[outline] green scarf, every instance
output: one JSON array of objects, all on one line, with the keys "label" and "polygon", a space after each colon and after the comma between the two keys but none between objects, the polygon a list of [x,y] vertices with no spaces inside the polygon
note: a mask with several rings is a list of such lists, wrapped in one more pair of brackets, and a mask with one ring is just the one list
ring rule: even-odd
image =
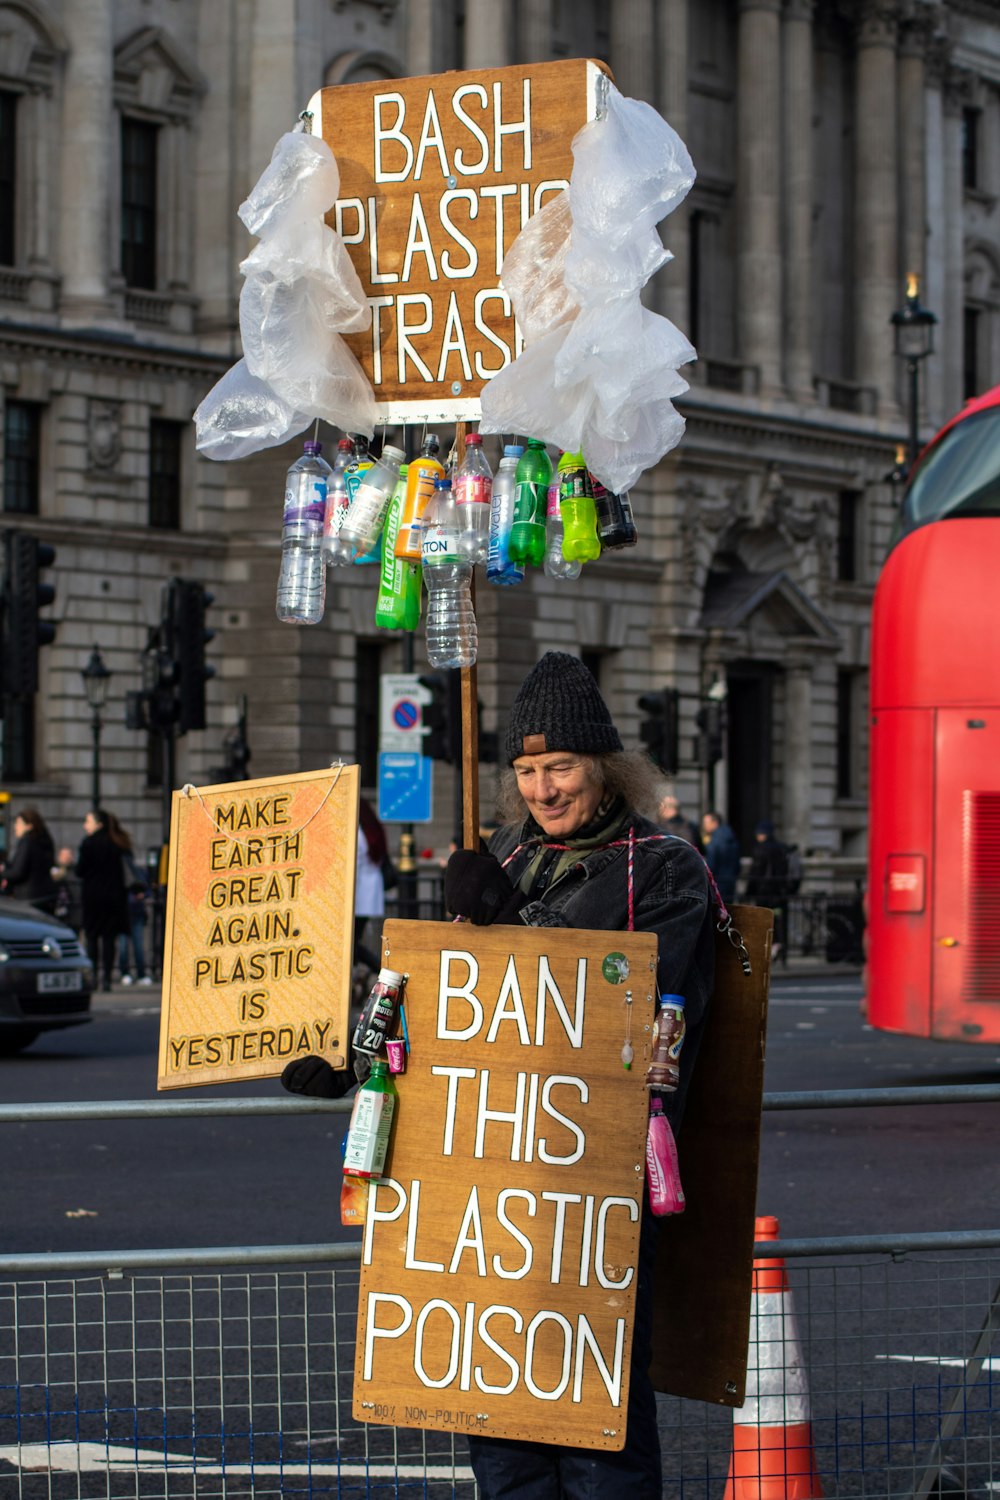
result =
[{"label": "green scarf", "polygon": [[[621,797],[606,796],[602,801],[592,820],[574,835],[555,841],[566,848],[552,849],[543,842],[529,861],[518,882],[518,888],[530,898],[541,874],[545,877],[538,894],[548,889],[587,853],[611,843],[622,834],[628,825],[630,817],[629,810]],[[532,818],[529,822],[529,831],[543,840],[545,835]]]}]

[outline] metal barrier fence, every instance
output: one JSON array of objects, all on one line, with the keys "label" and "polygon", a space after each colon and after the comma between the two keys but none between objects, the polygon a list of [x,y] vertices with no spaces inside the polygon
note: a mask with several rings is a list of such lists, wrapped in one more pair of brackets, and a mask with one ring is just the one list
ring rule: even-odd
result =
[{"label": "metal barrier fence", "polygon": [[[358,1246],[320,1245],[0,1257],[0,1494],[21,1500],[209,1500],[247,1496],[474,1495],[462,1441],[443,1434],[356,1424],[350,1416]],[[785,1256],[811,1404],[814,1453],[826,1495],[886,1500],[949,1494],[984,1497],[991,1492],[998,1412],[990,1348],[1000,1320],[1000,1235],[1000,1231],[798,1240],[761,1244],[759,1254]],[[729,1409],[660,1398],[665,1493],[688,1500],[720,1500],[726,1481],[734,1425]],[[350,1104],[288,1099],[212,1099],[73,1105],[0,1106],[0,1122],[346,1111]],[[1000,1085],[788,1093],[764,1096],[768,1110],[999,1101]]]}]

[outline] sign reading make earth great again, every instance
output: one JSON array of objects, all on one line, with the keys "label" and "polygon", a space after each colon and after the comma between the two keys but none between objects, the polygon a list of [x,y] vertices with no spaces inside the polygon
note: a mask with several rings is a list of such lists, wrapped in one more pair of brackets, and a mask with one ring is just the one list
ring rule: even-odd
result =
[{"label": "sign reading make earth great again", "polygon": [[160,1090],[279,1075],[290,1059],[310,1053],[322,1055],[334,1068],[346,1068],[360,775],[355,765],[298,775],[186,789],[173,793],[158,1080]]},{"label": "sign reading make earth great again", "polygon": [[[623,1447],[634,1319],[648,1101],[644,1080],[651,1049],[657,943],[653,934],[388,921],[383,931],[383,962],[407,974],[405,1005],[410,1048],[405,1074],[397,1078],[398,1104],[384,1176],[370,1190],[362,1253],[354,1395],[354,1417],[367,1421],[611,1449]],[[623,1068],[622,1048],[628,1037],[635,1052],[631,1070]]]},{"label": "sign reading make earth great again", "polygon": [[327,87],[309,102],[314,126],[332,148],[341,176],[340,198],[328,218],[345,241],[372,310],[372,327],[347,339],[370,379],[385,420],[443,422],[478,418],[480,388],[519,353],[510,299],[498,285],[503,258],[528,218],[568,185],[572,166],[571,142],[579,129],[597,115],[604,68],[584,58],[543,64]]}]

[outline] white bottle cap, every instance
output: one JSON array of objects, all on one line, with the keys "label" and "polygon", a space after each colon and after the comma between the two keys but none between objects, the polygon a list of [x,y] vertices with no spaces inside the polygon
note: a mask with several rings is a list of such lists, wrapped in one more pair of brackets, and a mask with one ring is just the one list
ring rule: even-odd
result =
[{"label": "white bottle cap", "polygon": [[379,980],[388,984],[400,987],[404,984],[405,975],[384,967],[379,970]]}]

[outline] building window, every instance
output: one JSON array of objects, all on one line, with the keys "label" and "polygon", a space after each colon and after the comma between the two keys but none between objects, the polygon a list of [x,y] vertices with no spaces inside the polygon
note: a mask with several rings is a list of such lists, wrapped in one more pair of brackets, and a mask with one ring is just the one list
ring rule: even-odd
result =
[{"label": "building window", "polygon": [[856,735],[859,719],[857,708],[861,680],[859,673],[852,669],[839,669],[837,675],[836,762],[836,797],[842,800],[855,798],[859,795],[858,774],[858,748],[856,744]]},{"label": "building window", "polygon": [[154,529],[179,530],[181,526],[181,449],[183,424],[154,418],[150,424],[149,461],[149,525]]},{"label": "building window", "polygon": [[121,271],[127,286],[142,289],[156,289],[156,279],[157,125],[126,117],[122,119],[121,134]]},{"label": "building window", "polygon": [[981,393],[983,383],[981,351],[983,318],[981,309],[966,305],[963,311],[963,399],[969,400]]},{"label": "building window", "polygon": [[17,696],[5,698],[2,726],[2,748],[3,762],[0,774],[5,782],[28,782],[34,779],[35,761],[34,697]]},{"label": "building window", "polygon": [[14,266],[16,260],[15,229],[16,189],[16,127],[17,95],[10,91],[0,90],[0,265]]},{"label": "building window", "polygon": [[380,684],[382,645],[377,642],[358,640],[356,644],[355,701],[355,752],[363,787],[374,787],[377,782],[378,760]]},{"label": "building window", "polygon": [[41,419],[41,408],[32,402],[8,401],[5,408],[4,423],[3,508],[5,512],[20,514],[39,514],[40,437]]},{"label": "building window", "polygon": [[859,577],[859,527],[861,504],[861,496],[857,491],[845,490],[838,495],[837,580],[843,582],[856,582]]},{"label": "building window", "polygon": [[979,187],[980,161],[980,110],[970,107],[962,110],[961,143],[962,178],[964,189],[975,189]]}]

